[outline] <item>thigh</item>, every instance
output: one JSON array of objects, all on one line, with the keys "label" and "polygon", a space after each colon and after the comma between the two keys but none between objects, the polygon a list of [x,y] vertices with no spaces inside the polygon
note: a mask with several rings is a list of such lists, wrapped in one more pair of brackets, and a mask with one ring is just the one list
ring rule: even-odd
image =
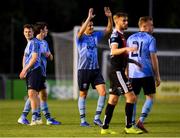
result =
[{"label": "thigh", "polygon": [[101,84],[105,84],[105,82],[100,70],[98,69],[99,70],[94,70],[91,75],[92,78],[90,79],[92,80],[91,84],[93,89],[95,89],[96,86]]},{"label": "thigh", "polygon": [[90,72],[87,70],[78,70],[78,82],[79,90],[82,91],[87,91],[89,89],[90,81]]},{"label": "thigh", "polygon": [[110,74],[110,93],[113,94],[114,94],[119,96],[128,92],[131,92],[132,91],[132,87],[130,82],[128,80],[126,76],[124,71],[112,71]]},{"label": "thigh", "polygon": [[42,74],[41,76],[41,68],[38,68],[33,70],[27,74],[26,82],[27,84],[27,88],[28,90],[31,89],[38,91],[39,91],[41,79]]},{"label": "thigh", "polygon": [[142,81],[144,93],[146,95],[152,94],[156,93],[155,81],[153,77],[147,77],[143,78],[143,81]]},{"label": "thigh", "polygon": [[140,92],[142,87],[142,79],[140,78],[130,78],[130,81],[132,85],[133,90],[135,94],[135,95],[139,95]]}]

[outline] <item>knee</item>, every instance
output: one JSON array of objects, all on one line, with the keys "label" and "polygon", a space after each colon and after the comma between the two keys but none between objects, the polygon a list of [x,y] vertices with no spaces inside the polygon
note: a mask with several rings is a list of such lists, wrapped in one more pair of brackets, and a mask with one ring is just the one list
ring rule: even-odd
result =
[{"label": "knee", "polygon": [[40,98],[42,102],[43,101],[47,101],[47,94],[42,94]]},{"label": "knee", "polygon": [[116,105],[118,101],[118,99],[114,98],[113,99],[109,99],[108,103],[112,105]]},{"label": "knee", "polygon": [[80,92],[79,96],[86,99],[87,95],[87,92]]}]

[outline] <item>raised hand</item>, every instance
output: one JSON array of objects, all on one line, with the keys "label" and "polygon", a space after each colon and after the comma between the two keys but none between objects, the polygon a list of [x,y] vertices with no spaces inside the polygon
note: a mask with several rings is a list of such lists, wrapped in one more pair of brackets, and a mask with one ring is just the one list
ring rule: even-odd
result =
[{"label": "raised hand", "polygon": [[104,11],[106,16],[109,17],[113,16],[112,15],[112,14],[109,7],[104,7]]},{"label": "raised hand", "polygon": [[95,14],[93,14],[93,10],[94,12],[93,8],[90,8],[89,11],[88,16],[91,20],[92,19],[95,17]]}]

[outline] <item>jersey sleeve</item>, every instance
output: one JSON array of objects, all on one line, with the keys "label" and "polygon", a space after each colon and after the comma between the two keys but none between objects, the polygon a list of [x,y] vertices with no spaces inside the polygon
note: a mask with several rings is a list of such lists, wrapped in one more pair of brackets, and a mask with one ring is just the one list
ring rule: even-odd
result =
[{"label": "jersey sleeve", "polygon": [[157,52],[156,43],[156,39],[154,38],[152,38],[151,42],[150,40],[149,51],[152,53],[156,53]]},{"label": "jersey sleeve", "polygon": [[40,46],[39,46],[38,42],[34,41],[31,42],[32,48],[32,53],[39,53]]},{"label": "jersey sleeve", "polygon": [[110,44],[110,46],[114,43],[118,44],[119,38],[117,33],[113,33],[110,38],[109,40]]}]

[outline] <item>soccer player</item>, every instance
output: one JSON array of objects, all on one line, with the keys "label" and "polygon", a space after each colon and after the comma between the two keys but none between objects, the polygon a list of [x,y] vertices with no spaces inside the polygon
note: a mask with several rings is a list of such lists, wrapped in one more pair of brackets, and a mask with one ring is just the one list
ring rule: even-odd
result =
[{"label": "soccer player", "polygon": [[[26,81],[28,92],[28,96],[30,100],[31,103],[32,115],[31,125],[34,125],[38,117],[38,107],[39,103],[38,92],[39,91],[42,73],[41,68],[40,50],[40,46],[35,38],[32,38],[33,33],[32,26],[28,24],[24,25],[24,35],[26,38],[28,42],[24,52],[23,61],[23,68],[20,74],[19,75],[20,79],[26,79]],[[25,123],[27,124],[29,123],[26,119]],[[25,119],[24,117],[23,119]]]},{"label": "soccer player", "polygon": [[[35,32],[36,38],[38,42],[40,45],[41,57],[41,61],[42,77],[40,85],[39,98],[40,96],[40,106],[38,112],[38,118],[36,122],[38,124],[42,124],[42,120],[40,115],[40,111],[41,109],[43,113],[47,120],[46,124],[47,123],[49,125],[57,125],[61,124],[61,122],[54,120],[56,119],[51,118],[50,113],[48,108],[47,99],[46,85],[45,84],[46,78],[46,74],[47,60],[53,60],[53,56],[50,51],[49,48],[47,41],[43,39],[47,36],[48,30],[47,26],[49,26],[44,22],[39,22],[35,24],[34,29],[35,27]],[[24,124],[28,124],[28,120],[26,118],[27,115],[30,110],[30,106],[29,105],[30,103],[29,98],[26,102],[23,113],[22,114],[18,121],[19,123]]]},{"label": "soccer player", "polygon": [[110,44],[110,56],[111,54],[110,62],[111,66],[110,71],[110,92],[107,106],[106,107],[104,120],[103,125],[101,130],[101,134],[116,134],[116,132],[109,129],[109,125],[112,117],[113,115],[114,109],[118,101],[120,95],[124,95],[126,100],[125,111],[126,125],[125,129],[125,133],[132,134],[139,134],[143,132],[139,129],[133,126],[132,123],[133,106],[135,102],[135,95],[132,89],[131,84],[128,80],[127,76],[125,74],[125,70],[127,66],[128,60],[128,52],[132,52],[137,50],[137,48],[135,47],[126,47],[126,40],[123,34],[124,34],[124,29],[125,31],[128,27],[128,16],[126,13],[122,12],[117,12],[113,17],[114,22],[115,24],[115,28],[109,40]]},{"label": "soccer player", "polygon": [[94,31],[93,28],[93,23],[92,19],[96,16],[93,13],[93,8],[90,8],[89,11],[87,19],[83,22],[81,27],[77,35],[77,46],[79,55],[78,72],[78,83],[80,92],[78,102],[78,106],[80,115],[80,119],[81,121],[80,126],[87,127],[91,126],[90,125],[90,124],[86,122],[85,113],[86,115],[86,99],[90,83],[92,87],[92,88],[96,89],[99,95],[98,101],[97,104],[96,113],[94,119],[94,124],[100,126],[102,126],[102,121],[101,123],[100,116],[102,111],[105,103],[106,93],[105,87],[105,83],[98,64],[97,49],[98,42],[106,35],[110,34],[111,33],[113,24],[111,11],[110,11],[109,7],[104,7],[105,14],[108,18],[108,23],[106,29],[103,31]]},{"label": "soccer player", "polygon": [[[140,118],[137,122],[137,126],[145,132],[149,132],[144,128],[143,124],[145,119],[148,115],[152,107],[153,103],[154,96],[156,91],[155,87],[160,85],[160,81],[161,81],[160,77],[158,61],[157,54],[156,55],[157,50],[156,45],[156,41],[154,37],[152,36],[153,30],[153,19],[150,17],[146,16],[144,17],[140,17],[138,25],[139,25],[139,29],[140,31],[130,36],[127,41],[128,46],[131,47],[135,46],[138,47],[138,51],[129,53],[129,58],[135,60],[141,64],[143,66],[140,68],[130,63],[129,66],[129,77],[132,83],[132,86],[138,100],[138,96],[141,90],[142,87],[144,92],[146,96],[146,100],[143,106]],[[133,121],[135,125],[136,105],[136,104],[134,104]]]}]

